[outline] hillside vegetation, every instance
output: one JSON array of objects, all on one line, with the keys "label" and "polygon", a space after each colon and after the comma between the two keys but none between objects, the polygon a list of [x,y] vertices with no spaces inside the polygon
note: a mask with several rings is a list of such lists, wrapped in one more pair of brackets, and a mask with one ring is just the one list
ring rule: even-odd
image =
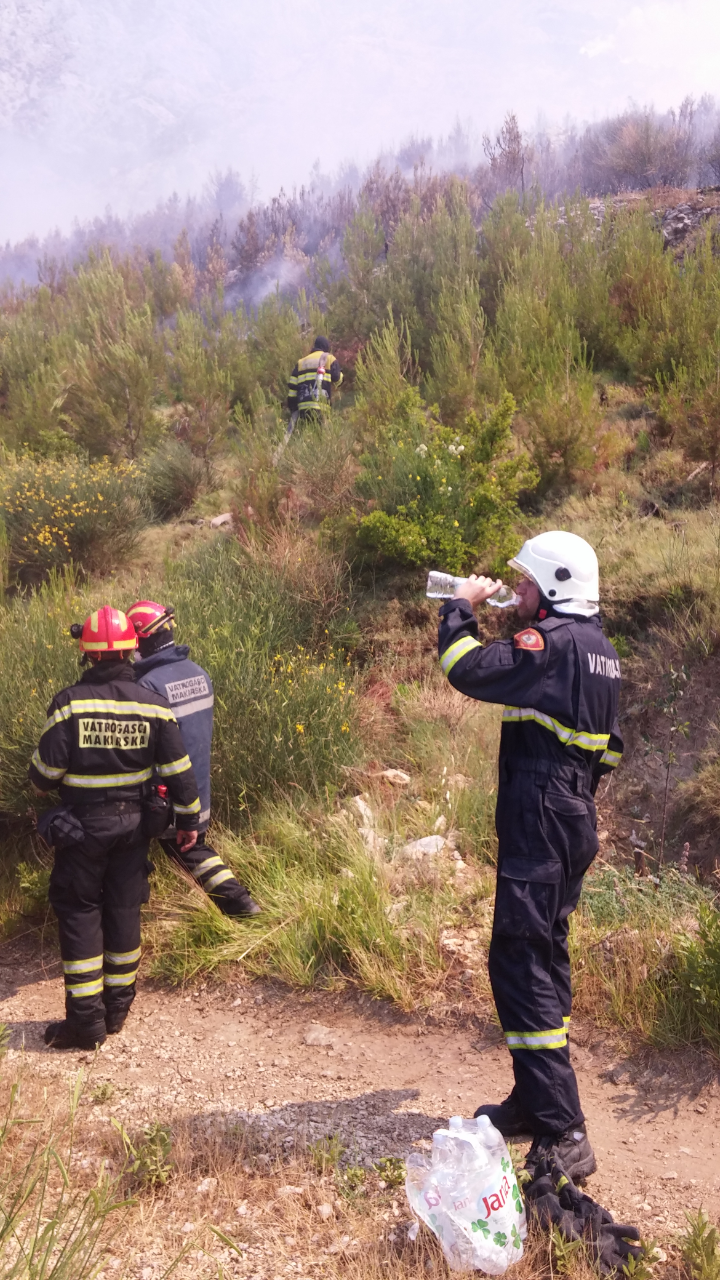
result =
[{"label": "hillside vegetation", "polygon": [[[0,803],[4,828],[4,927],[44,911],[47,864],[32,832],[25,772],[53,691],[73,678],[78,660],[67,627],[105,599],[123,607],[139,595],[171,600],[193,656],[213,673],[217,694],[213,781],[217,841],[266,909],[259,922],[230,923],[162,863],[146,928],[157,973],[178,981],[230,964],[298,986],[355,984],[404,1008],[445,1016],[489,1005],[484,960],[492,914],[494,769],[499,712],[461,699],[442,681],[435,658],[434,615],[422,592],[427,568],[501,570],[526,535],[544,526],[570,528],[591,539],[600,556],[606,621],[624,665],[622,720],[629,750],[619,776],[601,790],[601,854],[572,927],[578,1007],[589,1016],[670,1045],[701,1039],[720,1052],[720,929],[714,895],[720,778],[716,758],[717,649],[720,642],[720,513],[715,499],[720,459],[720,255],[712,201],[678,249],[668,249],[656,214],[662,193],[598,205],[579,198],[560,206],[503,194],[477,228],[469,184],[451,178],[409,194],[390,236],[370,200],[347,221],[340,261],[318,261],[313,296],[272,294],[256,307],[227,307],[220,273],[198,273],[181,238],[173,260],[103,251],[32,290],[7,296],[0,315],[1,542],[5,598],[0,610],[4,679],[0,700]],[[346,369],[343,391],[323,426],[299,429],[283,451],[285,379],[318,330],[327,332]],[[490,639],[513,621],[486,616],[481,627]],[[215,532],[207,518],[228,510],[234,522]]]}]

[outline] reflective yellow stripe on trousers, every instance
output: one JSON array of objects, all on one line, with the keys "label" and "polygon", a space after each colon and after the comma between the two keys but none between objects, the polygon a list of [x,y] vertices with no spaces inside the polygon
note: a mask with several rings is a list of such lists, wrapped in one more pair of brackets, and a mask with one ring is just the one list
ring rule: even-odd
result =
[{"label": "reflective yellow stripe on trousers", "polygon": [[63,970],[66,975],[75,974],[91,973],[102,968],[103,956],[98,956],[84,959],[63,961]]},{"label": "reflective yellow stripe on trousers", "polygon": [[561,1048],[567,1046],[567,1031],[565,1025],[564,1027],[540,1031],[504,1032],[507,1046],[510,1050],[517,1049],[528,1049],[533,1050]]}]

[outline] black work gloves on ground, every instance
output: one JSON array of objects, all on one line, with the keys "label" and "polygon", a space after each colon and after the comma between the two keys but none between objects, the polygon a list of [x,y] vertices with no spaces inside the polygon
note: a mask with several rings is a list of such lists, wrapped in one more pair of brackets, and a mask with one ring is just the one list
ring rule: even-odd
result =
[{"label": "black work gloves on ground", "polygon": [[547,1229],[554,1225],[567,1241],[583,1240],[589,1247],[592,1258],[598,1263],[601,1274],[608,1276],[623,1268],[630,1257],[638,1260],[642,1255],[638,1229],[633,1226],[614,1223],[612,1215],[600,1205],[578,1189],[565,1173],[560,1163],[551,1155],[539,1161],[532,1181],[524,1187],[528,1216],[535,1216],[541,1226]]}]

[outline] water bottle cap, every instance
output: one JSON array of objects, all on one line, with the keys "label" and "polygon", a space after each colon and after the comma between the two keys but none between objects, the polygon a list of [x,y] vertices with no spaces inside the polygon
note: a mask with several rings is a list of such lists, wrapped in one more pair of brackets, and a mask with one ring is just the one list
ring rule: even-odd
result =
[{"label": "water bottle cap", "polygon": [[463,1126],[463,1118],[460,1116],[454,1116],[449,1118],[449,1128],[452,1130],[461,1130]]},{"label": "water bottle cap", "polygon": [[476,1124],[478,1129],[485,1131],[492,1127],[490,1119],[487,1115],[482,1115],[477,1117]]}]

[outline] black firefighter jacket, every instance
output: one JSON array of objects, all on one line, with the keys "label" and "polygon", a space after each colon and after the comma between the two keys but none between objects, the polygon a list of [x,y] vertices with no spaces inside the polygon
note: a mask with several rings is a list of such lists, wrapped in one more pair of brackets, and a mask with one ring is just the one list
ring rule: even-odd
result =
[{"label": "black firefighter jacket", "polygon": [[588,769],[593,792],[601,776],[619,764],[624,746],[617,719],[621,667],[615,649],[603,633],[599,617],[585,618],[551,614],[541,621],[535,621],[509,640],[495,641],[483,648],[478,638],[478,625],[468,600],[457,599],[446,602],[440,609],[439,648],[441,665],[451,684],[463,694],[484,702],[504,704],[499,762],[530,761]]},{"label": "black firefighter jacket", "polygon": [[[342,383],[342,374],[336,357],[331,354],[317,350],[302,358],[295,366],[288,381],[288,391],[287,406],[291,413],[296,411],[327,410],[330,406],[331,386]],[[324,370],[317,398],[315,393],[320,361],[324,360]]]},{"label": "black firefighter jacket", "polygon": [[30,780],[44,792],[59,786],[61,800],[67,804],[84,804],[141,798],[154,775],[165,784],[184,830],[197,829],[200,807],[197,784],[175,717],[166,700],[154,691],[138,686],[131,664],[104,660],[86,670],[78,683],[59,692],[48,707],[48,717],[30,766]]}]

